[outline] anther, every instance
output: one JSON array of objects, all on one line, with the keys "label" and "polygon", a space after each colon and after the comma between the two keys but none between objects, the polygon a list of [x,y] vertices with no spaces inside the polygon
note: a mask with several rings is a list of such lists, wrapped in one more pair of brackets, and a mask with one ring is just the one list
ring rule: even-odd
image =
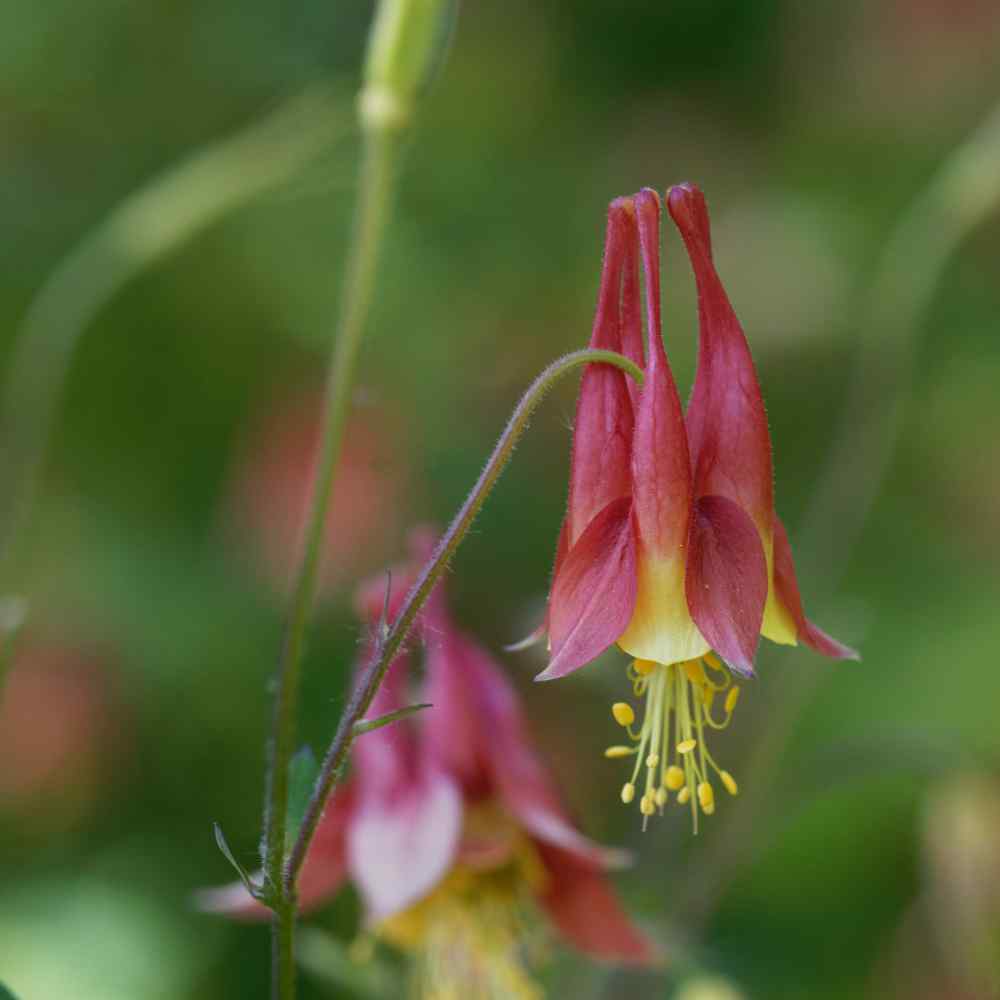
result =
[{"label": "anther", "polygon": [[646,768],[655,768],[659,763],[659,755],[655,753],[650,753],[646,760]]},{"label": "anther", "polygon": [[710,783],[706,782],[701,782],[698,786],[697,790],[699,803],[706,814],[711,815],[714,811],[714,792]]},{"label": "anther", "polygon": [[683,668],[688,678],[696,688],[705,684],[707,679],[703,668],[698,660],[691,660],[683,663]]},{"label": "anther", "polygon": [[614,745],[606,748],[604,752],[605,757],[611,759],[617,759],[632,755],[637,752],[635,748],[622,745]]},{"label": "anther", "polygon": [[681,789],[685,782],[685,777],[684,772],[678,765],[671,765],[666,771],[663,778],[663,782],[667,789],[674,791]]},{"label": "anther", "polygon": [[645,816],[650,816],[654,814],[656,808],[654,798],[649,794],[645,794],[640,801],[640,812]]},{"label": "anther", "polygon": [[690,738],[678,743],[676,748],[679,754],[687,754],[697,746],[697,740]]},{"label": "anther", "polygon": [[668,802],[668,793],[666,788],[660,787],[655,791],[654,796],[656,805],[661,808]]},{"label": "anther", "polygon": [[728,693],[725,704],[725,710],[727,714],[731,714],[733,711],[739,699],[741,689],[737,686],[733,686]]},{"label": "anther", "polygon": [[638,659],[634,661],[634,667],[637,673],[643,676],[648,676],[658,665],[656,662],[652,661]]},{"label": "anther", "polygon": [[718,657],[714,652],[707,652],[703,658],[710,666],[717,670],[723,670],[724,666]]},{"label": "anther", "polygon": [[622,702],[615,702],[612,707],[612,714],[616,722],[621,726],[626,727],[632,724],[635,720],[635,713],[632,707],[628,703]]},{"label": "anther", "polygon": [[728,771],[720,771],[720,779],[729,794],[735,796],[738,794],[738,784]]},{"label": "anther", "polygon": [[677,798],[677,802],[682,805],[686,804],[690,800],[691,794],[690,787],[685,785],[679,792]]},{"label": "anther", "polygon": [[629,781],[622,787],[621,794],[621,799],[624,804],[629,804],[633,801],[635,793],[635,785]]}]

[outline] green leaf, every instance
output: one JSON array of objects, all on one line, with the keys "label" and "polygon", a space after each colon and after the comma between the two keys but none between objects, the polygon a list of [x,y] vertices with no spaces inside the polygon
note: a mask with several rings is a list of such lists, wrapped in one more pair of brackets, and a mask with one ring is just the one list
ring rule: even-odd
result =
[{"label": "green leaf", "polygon": [[0,1000],[16,1000],[15,995],[0,982]]},{"label": "green leaf", "polygon": [[372,720],[362,720],[356,723],[353,728],[355,737],[374,730],[375,730],[410,716],[421,710],[432,707],[431,703],[421,703],[404,707]]},{"label": "green leaf", "polygon": [[286,844],[291,845],[296,839],[319,774],[319,766],[311,748],[306,745],[296,752],[291,759],[289,766],[289,783],[286,830]]},{"label": "green leaf", "polygon": [[[216,821],[213,825],[216,843],[220,851],[233,867],[249,893],[257,899],[258,890],[249,874],[236,859],[226,840],[220,825]],[[5,1000],[1,994],[0,1000]]]}]

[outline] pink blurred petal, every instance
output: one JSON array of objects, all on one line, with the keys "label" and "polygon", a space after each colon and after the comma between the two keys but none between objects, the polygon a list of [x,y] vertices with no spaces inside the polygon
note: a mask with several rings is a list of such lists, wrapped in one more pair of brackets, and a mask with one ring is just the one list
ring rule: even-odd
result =
[{"label": "pink blurred petal", "polygon": [[347,842],[348,867],[365,903],[367,923],[378,922],[416,902],[434,888],[452,865],[460,838],[463,815],[462,797],[458,785],[451,777],[436,769],[424,768],[408,786],[399,787],[391,797],[374,797],[362,786],[355,818],[348,831]]},{"label": "pink blurred petal", "polygon": [[661,333],[659,268],[659,202],[655,193],[644,189],[636,198],[639,234],[646,281],[647,325],[647,358],[644,383],[637,412],[633,453],[633,496],[640,552],[670,558],[676,556],[687,542],[691,505],[691,482],[689,454],[680,401],[664,349]]},{"label": "pink blurred petal", "polygon": [[771,447],[765,409],[749,347],[712,261],[709,219],[704,197],[697,187],[686,184],[673,187],[668,194],[668,209],[684,240],[696,280],[699,305],[699,344],[697,370],[686,420],[694,471],[694,495],[726,496],[744,508],[757,526],[769,557],[773,496]]},{"label": "pink blurred petal", "polygon": [[[438,754],[462,780],[467,789],[498,795],[507,808],[529,832],[539,839],[577,854],[582,860],[596,866],[619,867],[628,863],[629,853],[601,847],[581,834],[569,821],[553,780],[535,749],[517,695],[500,668],[485,651],[469,638],[456,634],[440,646],[441,653],[448,652],[447,660],[430,655],[428,670],[433,708],[428,710],[426,727],[429,739],[437,737]],[[476,772],[487,781],[476,781]]]},{"label": "pink blurred petal", "polygon": [[565,558],[553,586],[550,604],[549,622],[552,657],[548,667],[536,679],[547,680],[563,676],[588,663],[616,641],[628,624],[635,604],[636,584],[635,561],[635,543],[630,500],[623,498],[611,502],[593,520]]},{"label": "pink blurred petal", "polygon": [[691,615],[699,630],[712,647],[732,668],[745,675],[751,675],[768,591],[767,565],[758,531],[747,513],[731,500],[720,496],[702,496],[695,504],[685,582],[685,591]]},{"label": "pink blurred petal", "polygon": [[565,852],[542,844],[539,849],[549,876],[547,884],[539,900],[548,917],[567,942],[581,952],[606,961],[652,966],[662,960],[659,949],[628,917],[611,883],[605,875],[581,863]]},{"label": "pink blurred petal", "polygon": [[798,638],[815,651],[830,658],[860,660],[859,652],[834,639],[806,618],[798,585],[790,543],[785,529],[780,519],[774,516],[774,583],[778,599],[792,616],[798,629]]}]

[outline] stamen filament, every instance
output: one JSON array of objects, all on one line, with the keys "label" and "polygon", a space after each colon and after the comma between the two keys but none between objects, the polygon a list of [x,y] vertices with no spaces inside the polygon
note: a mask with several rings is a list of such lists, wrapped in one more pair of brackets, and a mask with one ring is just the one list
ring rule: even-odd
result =
[{"label": "stamen filament", "polygon": [[[622,788],[621,797],[624,804],[631,804],[637,797],[644,829],[650,816],[662,811],[674,791],[679,805],[690,805],[694,832],[698,830],[699,814],[712,815],[715,810],[714,787],[709,779],[713,771],[730,796],[738,793],[737,781],[716,762],[708,746],[706,735],[709,730],[721,730],[729,725],[739,694],[728,668],[712,653],[698,659],[674,664],[662,664],[636,660],[626,669],[634,694],[646,702],[641,725],[635,728],[636,710],[628,702],[616,702],[612,707],[613,718],[627,733],[633,746],[613,745],[605,749],[605,756],[613,759],[635,756],[630,778]],[[724,704],[725,718],[719,722],[711,713],[716,692],[728,691]],[[639,795],[641,769],[646,771]]]}]

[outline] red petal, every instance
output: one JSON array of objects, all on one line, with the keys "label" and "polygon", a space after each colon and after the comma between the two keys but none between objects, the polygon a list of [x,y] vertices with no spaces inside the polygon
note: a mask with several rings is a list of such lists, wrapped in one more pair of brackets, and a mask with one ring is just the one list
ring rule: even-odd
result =
[{"label": "red petal", "polygon": [[[643,345],[641,292],[639,281],[638,236],[633,199],[621,199],[627,210],[624,219],[625,236],[620,317],[621,351],[641,368],[645,366],[645,353]],[[639,388],[632,379],[625,379],[634,408],[638,406]]]},{"label": "red petal", "polygon": [[680,402],[663,346],[660,321],[659,248],[659,202],[655,193],[645,190],[635,197],[646,285],[648,350],[645,377],[637,415],[633,451],[633,496],[640,548],[658,556],[675,557],[686,543],[689,525],[691,484],[689,455]]},{"label": "red petal", "polygon": [[[629,493],[631,480],[630,459],[633,424],[632,407],[624,373],[610,365],[588,365],[583,375],[575,417],[568,506],[569,544],[573,545],[595,515],[611,501]],[[621,351],[622,341],[619,325],[622,268],[624,259],[627,212],[622,204],[615,202],[609,210],[606,242],[600,289],[590,344],[593,348]]]},{"label": "red petal", "polygon": [[628,624],[635,604],[636,588],[635,543],[630,500],[623,498],[611,502],[593,520],[565,558],[552,590],[549,618],[552,657],[549,666],[537,679],[547,680],[563,676],[588,663],[617,640]]},{"label": "red petal", "polygon": [[655,944],[633,924],[624,910],[612,885],[605,875],[578,861],[564,851],[540,843],[538,847],[549,876],[540,901],[549,918],[568,943],[580,951],[597,958],[609,961],[647,965],[657,963],[661,957]]},{"label": "red petal", "polygon": [[696,500],[685,582],[685,591],[692,618],[707,641],[732,668],[745,675],[751,675],[768,591],[767,565],[757,528],[744,510],[729,498],[707,495]]},{"label": "red petal", "polygon": [[697,371],[686,420],[694,471],[694,496],[713,494],[728,497],[749,513],[760,532],[768,559],[773,505],[771,447],[765,410],[749,346],[713,264],[708,214],[703,195],[695,186],[684,184],[669,190],[668,209],[684,240],[697,283],[700,330]]},{"label": "red petal", "polygon": [[777,598],[785,607],[796,623],[799,639],[818,653],[834,659],[860,659],[858,652],[834,639],[806,618],[798,586],[790,543],[785,529],[779,518],[774,518],[774,584]]}]

